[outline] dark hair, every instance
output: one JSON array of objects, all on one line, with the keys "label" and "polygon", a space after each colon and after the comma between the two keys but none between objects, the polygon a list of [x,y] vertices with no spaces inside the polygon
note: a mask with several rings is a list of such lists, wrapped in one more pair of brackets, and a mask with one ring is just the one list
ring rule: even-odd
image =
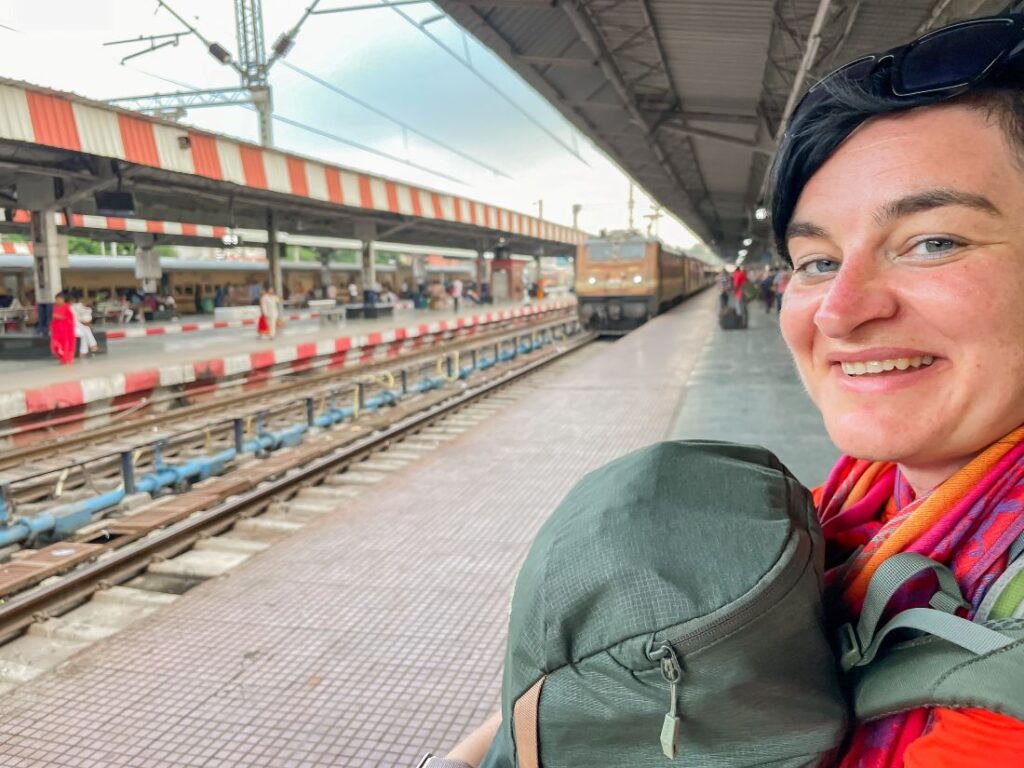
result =
[{"label": "dark hair", "polygon": [[785,234],[800,195],[808,181],[858,127],[870,120],[892,114],[939,106],[961,106],[984,112],[987,120],[996,122],[1002,129],[1024,168],[1024,91],[1006,86],[996,86],[970,91],[948,99],[934,101],[924,104],[881,96],[858,83],[842,82],[838,84],[825,83],[829,93],[828,106],[790,126],[774,159],[770,174],[771,201],[770,206],[772,226],[778,252],[791,263],[785,240]]}]

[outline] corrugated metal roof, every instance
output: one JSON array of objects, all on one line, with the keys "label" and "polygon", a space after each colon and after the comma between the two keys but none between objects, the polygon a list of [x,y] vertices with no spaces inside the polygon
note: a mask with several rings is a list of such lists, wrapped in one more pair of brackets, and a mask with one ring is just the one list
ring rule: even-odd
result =
[{"label": "corrugated metal roof", "polygon": [[[706,240],[728,251],[748,232],[751,214],[761,193],[770,148],[789,97],[820,0],[555,0],[533,3],[522,0],[434,0],[451,17],[495,51],[670,210]],[[822,35],[822,43],[804,88],[832,69],[867,52],[885,50],[924,31],[956,20],[1001,12],[1006,0],[832,0]]]}]

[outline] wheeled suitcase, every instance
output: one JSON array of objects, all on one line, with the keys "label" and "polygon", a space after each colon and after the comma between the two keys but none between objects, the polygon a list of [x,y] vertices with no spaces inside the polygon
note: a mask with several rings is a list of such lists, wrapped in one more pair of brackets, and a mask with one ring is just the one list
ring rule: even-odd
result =
[{"label": "wheeled suitcase", "polygon": [[719,314],[719,325],[724,330],[746,329],[747,325],[746,316],[738,313],[734,307],[729,306],[721,310]]}]

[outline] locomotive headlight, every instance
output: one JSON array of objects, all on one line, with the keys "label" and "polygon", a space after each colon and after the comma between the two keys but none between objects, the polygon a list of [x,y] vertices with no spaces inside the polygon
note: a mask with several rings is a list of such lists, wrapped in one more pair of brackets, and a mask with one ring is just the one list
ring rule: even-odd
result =
[{"label": "locomotive headlight", "polygon": [[597,282],[597,278],[593,276],[589,276],[587,282],[591,285],[596,285]]},{"label": "locomotive headlight", "polygon": [[643,282],[643,277],[640,275],[634,275],[633,277],[633,281],[635,284],[639,284]]}]

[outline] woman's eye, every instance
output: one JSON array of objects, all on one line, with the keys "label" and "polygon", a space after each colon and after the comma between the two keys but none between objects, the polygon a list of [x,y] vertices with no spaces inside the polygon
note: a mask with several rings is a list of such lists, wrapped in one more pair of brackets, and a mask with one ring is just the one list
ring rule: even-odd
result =
[{"label": "woman's eye", "polygon": [[816,276],[833,272],[839,268],[839,262],[829,259],[820,258],[818,259],[810,259],[799,264],[795,267],[795,271],[804,273],[809,276]]},{"label": "woman's eye", "polygon": [[940,237],[934,237],[921,240],[911,246],[907,253],[914,256],[929,257],[939,257],[948,255],[965,244],[952,238]]}]

